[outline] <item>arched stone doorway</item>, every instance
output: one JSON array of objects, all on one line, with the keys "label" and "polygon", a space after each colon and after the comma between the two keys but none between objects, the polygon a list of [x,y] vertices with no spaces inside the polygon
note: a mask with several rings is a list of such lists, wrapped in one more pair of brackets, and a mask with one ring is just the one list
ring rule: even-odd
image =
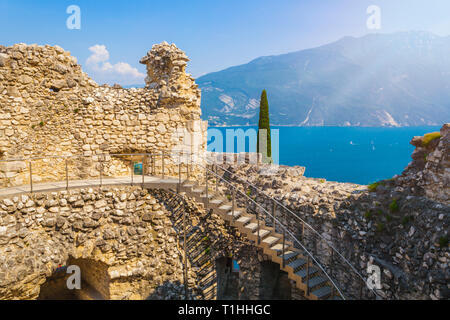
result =
[{"label": "arched stone doorway", "polygon": [[260,291],[260,300],[290,300],[292,297],[292,289],[291,282],[286,272],[281,271],[279,265],[270,261],[265,261],[261,263]]},{"label": "arched stone doorway", "polygon": [[[45,283],[41,285],[38,300],[104,300],[109,299],[110,295],[109,293],[110,279],[107,265],[101,262],[90,259],[76,259],[70,258],[66,265],[58,267],[52,275],[46,279]],[[81,285],[81,289],[69,289],[67,283],[70,277],[75,274],[67,273],[68,266],[78,266],[80,269]],[[68,282],[73,283],[73,281]]]},{"label": "arched stone doorway", "polygon": [[217,300],[235,300],[239,299],[239,272],[233,265],[233,260],[234,259],[230,258],[223,257],[216,260],[217,287]]}]

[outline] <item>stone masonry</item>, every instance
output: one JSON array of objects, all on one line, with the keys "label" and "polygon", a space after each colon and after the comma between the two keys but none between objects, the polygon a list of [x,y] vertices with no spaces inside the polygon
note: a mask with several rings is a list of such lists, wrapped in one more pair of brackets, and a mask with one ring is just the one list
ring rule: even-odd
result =
[{"label": "stone masonry", "polygon": [[[119,87],[99,86],[83,72],[76,59],[59,47],[18,44],[11,47],[0,47],[0,159],[32,158],[48,156],[78,156],[69,160],[70,179],[99,177],[100,168],[99,160],[103,160],[103,172],[106,176],[123,175],[130,173],[130,159],[110,154],[141,153],[154,153],[158,150],[195,152],[201,154],[206,148],[206,122],[201,121],[200,92],[192,77],[185,72],[188,59],[183,51],[165,42],[154,46],[141,61],[147,68],[147,86],[143,89],[123,89]],[[65,178],[65,159],[33,159],[33,178],[34,182],[60,180]],[[29,163],[22,161],[0,163],[0,171],[3,187],[25,184],[29,181]],[[175,170],[170,159],[166,159],[165,171],[168,175]],[[155,167],[161,171],[161,157],[154,158]]]}]

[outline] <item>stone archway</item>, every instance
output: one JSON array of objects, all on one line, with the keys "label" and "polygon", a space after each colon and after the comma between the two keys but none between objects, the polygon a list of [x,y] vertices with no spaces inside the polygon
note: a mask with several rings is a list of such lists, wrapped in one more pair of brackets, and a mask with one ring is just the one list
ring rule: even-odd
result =
[{"label": "stone archway", "polygon": [[260,300],[290,300],[292,297],[291,293],[292,289],[291,283],[286,272],[281,271],[279,265],[270,261],[265,261],[261,263],[260,291]]},{"label": "stone archway", "polygon": [[[108,271],[108,266],[102,262],[89,259],[78,259],[70,258],[66,264],[57,268],[53,274],[40,286],[40,292],[38,300],[106,300],[110,298],[109,285],[110,287],[110,277]],[[81,289],[68,289],[67,282],[72,275],[66,271],[69,266],[76,266],[80,268],[81,285]]]},{"label": "stone archway", "polygon": [[232,258],[224,257],[215,260],[217,280],[217,300],[235,300],[239,299],[239,272],[234,272],[233,267],[233,262]]}]

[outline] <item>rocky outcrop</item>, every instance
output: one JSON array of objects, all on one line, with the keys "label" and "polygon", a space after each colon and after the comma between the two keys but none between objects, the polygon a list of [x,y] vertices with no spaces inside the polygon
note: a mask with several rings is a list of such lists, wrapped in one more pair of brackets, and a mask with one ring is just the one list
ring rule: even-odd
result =
[{"label": "rocky outcrop", "polygon": [[[357,290],[357,283],[352,281],[352,272],[342,259],[331,259],[330,248],[324,243],[329,242],[351,262],[363,276],[368,277],[367,266],[374,264],[380,268],[382,289],[377,292],[386,299],[448,299],[450,295],[448,284],[450,280],[449,264],[450,254],[448,244],[450,216],[450,208],[448,204],[448,175],[449,169],[448,156],[449,152],[448,125],[445,125],[435,139],[425,136],[430,141],[424,145],[424,138],[416,138],[412,141],[417,147],[412,162],[402,175],[369,186],[332,182],[321,179],[306,178],[301,174],[292,174],[296,171],[281,166],[275,175],[261,175],[262,172],[269,172],[268,165],[233,164],[228,167],[230,172],[224,177],[236,182],[243,192],[248,194],[270,212],[274,205],[268,196],[275,198],[294,213],[288,216],[287,223],[290,229],[328,270],[345,291],[350,292]],[[295,217],[301,218],[319,232],[322,238],[306,229],[304,233],[301,221]],[[284,211],[277,206],[276,215],[280,218]],[[258,187],[258,191],[246,184],[247,181]]]},{"label": "rocky outcrop", "polygon": [[412,156],[413,161],[408,166],[404,172],[397,180],[399,184],[407,185],[411,188],[416,187],[416,191],[423,191],[428,198],[448,204],[450,204],[450,172],[450,124],[445,124],[439,132],[431,133],[421,137],[414,137],[411,142],[416,148]]}]

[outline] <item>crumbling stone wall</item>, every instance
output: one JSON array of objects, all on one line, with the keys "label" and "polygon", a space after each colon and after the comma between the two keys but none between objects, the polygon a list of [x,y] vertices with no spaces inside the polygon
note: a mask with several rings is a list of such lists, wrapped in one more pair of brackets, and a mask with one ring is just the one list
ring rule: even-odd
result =
[{"label": "crumbling stone wall", "polygon": [[[237,181],[244,193],[250,191],[250,196],[271,212],[273,205],[269,198],[244,185],[247,180],[254,184],[266,194],[275,198],[315,229],[320,235],[334,246],[357,270],[365,278],[369,277],[368,266],[373,265],[380,267],[381,275],[381,289],[376,292],[385,299],[448,299],[450,295],[448,286],[450,275],[448,266],[450,259],[448,240],[450,209],[448,205],[448,145],[448,124],[441,129],[441,137],[434,140],[425,148],[422,144],[422,137],[414,139],[412,143],[420,145],[413,156],[413,161],[403,174],[370,186],[331,182],[321,179],[305,178],[301,172],[292,168],[281,166],[275,175],[265,176],[258,174],[268,165],[230,165],[229,170],[234,174],[225,174],[226,178]],[[358,298],[362,284],[362,298],[366,298],[369,291],[342,260],[337,257],[319,236],[307,228],[303,229],[301,222],[290,214],[286,224],[292,232],[310,250],[346,294]],[[282,217],[284,211],[277,206],[276,217]],[[241,201],[240,206],[247,205]]]},{"label": "crumbling stone wall", "polygon": [[[264,281],[262,262],[269,260],[260,250],[214,213],[205,210],[194,201],[183,196],[183,201],[178,200],[177,196],[164,190],[147,190],[137,187],[104,187],[17,196],[0,200],[0,299],[37,299],[40,295],[40,287],[49,286],[44,293],[48,295],[55,288],[63,294],[72,295],[63,288],[68,275],[55,276],[60,267],[75,264],[81,268],[82,280],[89,287],[73,294],[79,298],[96,298],[90,291],[90,287],[103,298],[117,300],[166,299],[184,299],[184,253],[182,244],[183,232],[177,228],[171,204],[178,201],[183,212],[189,212],[188,226],[199,226],[202,231],[200,238],[208,237],[210,249],[205,260],[214,266],[217,260],[224,257],[233,257],[240,265],[238,299],[260,299],[264,293]],[[217,292],[210,296],[205,296],[201,286],[202,275],[191,259],[187,259],[189,298],[202,299],[217,299]]]},{"label": "crumbling stone wall", "polygon": [[[133,187],[103,188],[102,190],[84,189],[58,193],[26,195],[2,200],[0,204],[0,298],[5,299],[36,299],[39,295],[39,288],[55,271],[59,265],[65,265],[74,259],[88,259],[108,266],[109,283],[105,283],[105,277],[96,280],[94,273],[87,271],[85,280],[92,280],[90,284],[97,286],[96,290],[102,293],[106,298],[117,299],[144,299],[166,282],[183,284],[183,276],[180,252],[177,247],[176,233],[172,226],[168,213],[148,191]],[[195,274],[188,274],[191,285],[195,283]],[[133,286],[138,280],[141,286]],[[180,284],[177,291],[182,292]]]},{"label": "crumbling stone wall", "polygon": [[416,148],[412,156],[413,161],[408,166],[402,175],[398,179],[403,185],[407,185],[414,192],[424,192],[428,198],[447,204],[450,204],[450,172],[450,161],[449,157],[450,151],[450,124],[445,124],[441,129],[439,135],[436,133],[431,133],[423,137],[415,137],[411,142]]},{"label": "crumbling stone wall", "polygon": [[[11,47],[0,47],[0,159],[23,158],[50,156],[81,156],[71,159],[69,170],[70,178],[98,178],[100,169],[99,156],[106,155],[103,170],[106,175],[123,175],[129,172],[131,166],[120,157],[110,157],[109,154],[121,154],[133,152],[155,152],[162,149],[168,151],[180,150],[202,154],[206,149],[206,123],[201,121],[200,92],[192,77],[185,72],[188,59],[185,54],[175,46],[164,43],[154,46],[140,62],[147,65],[148,76],[146,89],[124,89],[98,85],[84,73],[74,57],[59,47],[18,44]],[[34,182],[65,179],[65,161],[61,159],[46,160],[35,159],[32,165]],[[29,180],[28,162],[19,161],[0,164],[3,186],[26,184]],[[165,167],[166,175],[177,170],[173,166],[175,160],[166,159]],[[161,158],[157,158],[154,165],[161,170]]]}]

